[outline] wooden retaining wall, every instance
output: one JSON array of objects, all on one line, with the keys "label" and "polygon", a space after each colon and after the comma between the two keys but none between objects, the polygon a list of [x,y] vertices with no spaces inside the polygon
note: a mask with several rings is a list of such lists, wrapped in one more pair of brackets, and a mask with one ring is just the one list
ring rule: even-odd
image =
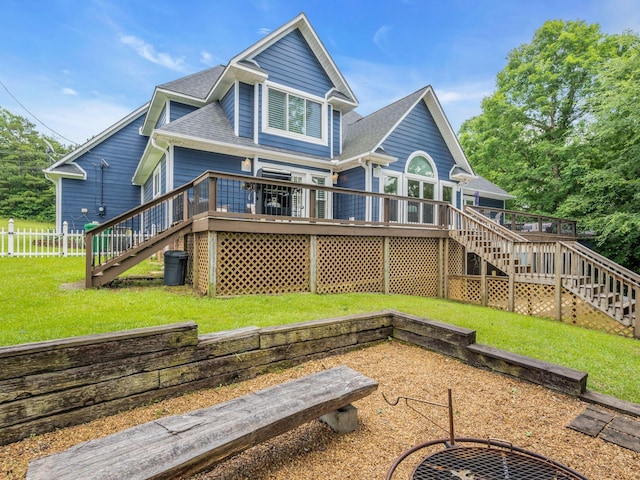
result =
[{"label": "wooden retaining wall", "polygon": [[585,391],[587,374],[475,344],[475,331],[392,311],[263,328],[252,327],[198,336],[197,325],[192,322],[0,348],[0,444],[7,444],[35,434],[85,422],[153,401],[204,388],[214,387],[250,378],[274,368],[282,368],[330,355],[340,354],[393,338],[428,348],[478,366],[517,376],[572,395],[579,395]]}]

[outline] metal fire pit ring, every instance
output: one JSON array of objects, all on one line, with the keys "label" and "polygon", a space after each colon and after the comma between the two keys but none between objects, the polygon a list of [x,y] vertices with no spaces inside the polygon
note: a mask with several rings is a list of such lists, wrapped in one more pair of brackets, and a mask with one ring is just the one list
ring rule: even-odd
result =
[{"label": "metal fire pit ring", "polygon": [[423,458],[415,468],[410,478],[414,480],[450,480],[454,479],[469,480],[589,480],[585,476],[565,466],[546,457],[501,441],[472,438],[456,438],[453,446],[448,439],[439,439],[418,445],[406,451],[394,462],[385,479],[391,480],[396,468],[410,455],[418,451],[441,443],[445,448]]}]

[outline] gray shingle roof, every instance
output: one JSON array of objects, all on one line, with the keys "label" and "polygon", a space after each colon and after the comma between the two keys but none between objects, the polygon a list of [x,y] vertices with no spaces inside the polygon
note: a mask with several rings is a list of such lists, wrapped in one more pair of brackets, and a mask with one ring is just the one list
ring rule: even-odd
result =
[{"label": "gray shingle roof", "polygon": [[515,198],[510,194],[485,178],[480,176],[474,179],[470,179],[464,188],[468,191],[476,191],[488,193]]},{"label": "gray shingle roof", "polygon": [[74,163],[66,163],[55,166],[52,167],[44,171],[54,173],[61,174],[68,174],[81,176],[85,175],[83,171],[79,166]]},{"label": "gray shingle roof", "polygon": [[175,80],[158,86],[159,89],[166,90],[185,95],[190,96],[204,100],[209,92],[224,70],[223,64],[218,66],[199,72]]},{"label": "gray shingle roof", "polygon": [[[259,149],[266,151],[277,152],[299,156],[301,152],[262,145],[256,145],[251,138],[236,136],[229,120],[219,102],[213,102],[162,127],[158,131],[179,135],[183,135],[196,138],[200,140],[222,143],[235,146],[251,148],[252,150]],[[304,157],[326,161],[329,168],[328,158],[320,156],[308,154]]]},{"label": "gray shingle roof", "polygon": [[340,159],[348,159],[372,151],[380,143],[396,124],[400,119],[425,93],[428,87],[425,87],[408,96],[401,99],[365,117],[359,119],[352,123],[345,125],[343,137],[343,152]]}]

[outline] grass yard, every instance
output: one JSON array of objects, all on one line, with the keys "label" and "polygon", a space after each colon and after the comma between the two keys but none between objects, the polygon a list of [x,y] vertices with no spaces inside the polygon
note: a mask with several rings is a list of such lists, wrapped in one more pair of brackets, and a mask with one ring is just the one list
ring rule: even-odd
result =
[{"label": "grass yard", "polygon": [[[161,284],[90,290],[63,288],[65,284],[81,283],[84,278],[84,258],[0,258],[0,345],[8,345],[187,321],[197,322],[201,334],[247,326],[261,326],[291,323],[381,310],[392,309],[477,330],[477,342],[589,372],[589,389],[640,404],[640,341],[613,336],[552,321],[438,299],[393,295],[368,294],[315,295],[311,294],[295,294],[272,296],[250,296],[222,299],[207,298],[194,294],[189,287],[166,287]],[[158,263],[146,262],[134,271],[139,273],[160,268]]]}]

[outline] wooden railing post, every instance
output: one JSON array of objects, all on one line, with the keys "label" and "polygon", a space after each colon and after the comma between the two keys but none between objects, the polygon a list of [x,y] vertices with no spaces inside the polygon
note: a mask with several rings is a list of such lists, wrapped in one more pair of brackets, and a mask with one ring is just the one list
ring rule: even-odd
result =
[{"label": "wooden railing post", "polygon": [[217,178],[209,175],[209,188],[208,211],[208,215],[212,215],[216,212],[217,208]]},{"label": "wooden railing post", "polygon": [[85,234],[85,288],[92,288],[93,284],[92,280],[93,278],[93,240],[94,236],[90,229]]},{"label": "wooden railing post", "polygon": [[309,218],[312,220],[316,218],[317,218],[316,203],[317,190],[310,187],[309,192]]}]

